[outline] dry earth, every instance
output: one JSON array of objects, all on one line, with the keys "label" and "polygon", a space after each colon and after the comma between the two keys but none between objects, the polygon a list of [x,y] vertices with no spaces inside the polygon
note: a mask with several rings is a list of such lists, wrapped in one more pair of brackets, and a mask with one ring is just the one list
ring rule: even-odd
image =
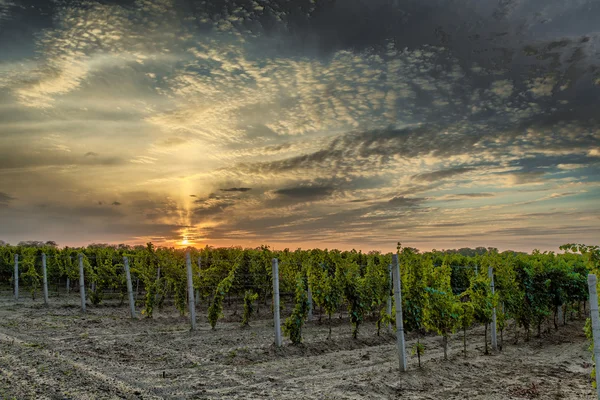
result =
[{"label": "dry earth", "polygon": [[[594,394],[590,382],[591,362],[581,320],[571,321],[557,331],[550,329],[541,337],[514,345],[514,331],[504,332],[504,351],[488,355],[483,354],[483,328],[468,331],[468,356],[462,357],[462,336],[452,337],[449,361],[444,361],[440,337],[425,337],[426,353],[420,370],[415,356],[409,356],[409,372],[399,373],[394,336],[384,333],[378,338],[373,322],[367,322],[361,330],[358,340],[352,340],[350,323],[335,319],[332,340],[327,340],[328,326],[315,321],[305,325],[303,346],[291,346],[286,339],[281,349],[273,347],[272,324],[265,307],[249,328],[239,328],[239,315],[226,310],[228,317],[212,331],[206,321],[206,307],[199,307],[198,330],[190,333],[188,321],[169,308],[158,313],[154,319],[130,320],[126,307],[105,306],[89,307],[87,314],[82,315],[77,307],[77,296],[53,298],[48,308],[30,300],[22,300],[17,304],[4,292],[0,301],[0,399],[261,399],[592,399]],[[408,353],[416,340],[409,335],[407,345]]]}]

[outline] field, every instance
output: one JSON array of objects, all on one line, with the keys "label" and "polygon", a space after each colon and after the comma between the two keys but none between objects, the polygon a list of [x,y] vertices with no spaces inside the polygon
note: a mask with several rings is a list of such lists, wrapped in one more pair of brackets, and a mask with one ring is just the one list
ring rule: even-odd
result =
[{"label": "field", "polygon": [[[236,399],[394,399],[591,399],[594,395],[589,376],[592,366],[582,319],[571,320],[556,331],[553,326],[544,327],[541,339],[533,336],[530,341],[514,344],[514,327],[512,322],[504,333],[504,350],[485,356],[483,352],[483,327],[479,325],[468,331],[468,353],[466,359],[462,355],[462,333],[451,336],[448,361],[444,361],[440,336],[427,336],[422,340],[426,347],[422,368],[418,369],[416,356],[409,356],[409,372],[400,373],[395,347],[395,336],[386,332],[377,337],[374,321],[366,321],[357,340],[352,338],[352,330],[345,314],[343,322],[334,316],[332,338],[328,341],[328,325],[315,320],[304,325],[302,345],[293,345],[285,338],[283,348],[276,349],[273,343],[272,319],[269,307],[263,307],[247,328],[240,328],[241,304],[225,307],[225,316],[213,331],[207,322],[207,308],[203,303],[198,306],[198,331],[190,332],[188,320],[170,306],[155,312],[153,319],[130,320],[126,304],[118,308],[117,301],[108,300],[99,306],[89,306],[85,316],[79,311],[77,295],[52,297],[50,308],[23,298],[17,305],[8,291],[3,291],[0,300],[0,394],[3,399]],[[407,350],[416,342],[410,333],[407,337]],[[282,317],[289,315],[293,304],[288,301]]]}]

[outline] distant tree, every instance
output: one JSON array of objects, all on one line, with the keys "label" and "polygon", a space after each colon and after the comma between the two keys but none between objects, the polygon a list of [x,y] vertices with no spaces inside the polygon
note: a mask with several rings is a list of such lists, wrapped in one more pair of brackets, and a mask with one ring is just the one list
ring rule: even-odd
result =
[{"label": "distant tree", "polygon": [[18,244],[19,247],[36,248],[44,247],[46,245],[45,242],[41,241],[35,241],[31,240],[33,241],[20,241]]}]

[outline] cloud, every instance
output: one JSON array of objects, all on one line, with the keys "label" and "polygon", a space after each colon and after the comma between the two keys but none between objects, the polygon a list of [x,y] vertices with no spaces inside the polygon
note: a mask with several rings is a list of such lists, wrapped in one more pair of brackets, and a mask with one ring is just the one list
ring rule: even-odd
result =
[{"label": "cloud", "polygon": [[214,194],[204,199],[198,199],[194,201],[193,216],[202,220],[214,218],[218,218],[220,214],[229,208],[235,205],[235,201],[231,199],[225,198],[220,198]]},{"label": "cloud", "polygon": [[[75,2],[49,2],[31,10],[0,0],[0,23],[5,37],[21,38],[18,45],[0,41],[0,172],[3,182],[19,200],[19,211],[49,226],[63,225],[66,231],[85,222],[93,233],[107,233],[173,240],[182,234],[208,241],[247,240],[298,242],[388,244],[390,235],[415,237],[425,243],[435,240],[465,240],[482,237],[476,227],[498,222],[499,229],[514,229],[516,222],[537,228],[523,217],[531,208],[567,210],[574,202],[594,213],[599,175],[600,123],[596,117],[600,95],[597,21],[600,9],[590,1],[483,2],[468,0],[458,9],[450,3],[370,1],[232,1],[188,2],[184,11],[172,1],[95,2],[84,7]],[[1,220],[17,221],[16,212],[3,206]],[[97,199],[116,199],[121,207],[99,207]],[[46,192],[45,208],[38,207],[36,193]],[[561,215],[566,221],[551,227],[583,225]],[[27,40],[20,30],[38,32]],[[19,29],[17,21],[32,21]]]},{"label": "cloud", "polygon": [[492,193],[461,193],[459,194],[454,194],[453,196],[457,197],[476,198],[486,198],[493,197],[496,195]]},{"label": "cloud", "polygon": [[79,156],[75,155],[70,152],[54,151],[44,151],[41,149],[33,152],[31,148],[27,153],[24,149],[6,149],[0,150],[0,170],[59,167],[76,166],[86,166],[91,167],[95,166],[106,167],[114,167],[123,165],[125,162],[121,157],[115,156],[101,157],[103,156]]},{"label": "cloud", "polygon": [[117,202],[119,201],[115,201],[111,203],[113,206],[119,206],[123,203]]},{"label": "cloud", "polygon": [[407,198],[403,196],[398,196],[400,197],[395,197],[389,200],[388,203],[390,206],[395,207],[401,208],[405,207],[409,208],[411,207],[415,207],[422,203],[425,199],[423,198]]},{"label": "cloud", "polygon": [[520,172],[509,174],[509,182],[513,185],[520,185],[543,182],[543,177],[545,173],[544,171],[529,171],[525,172]]},{"label": "cloud", "polygon": [[231,188],[219,189],[220,191],[225,192],[247,192],[253,189],[245,187],[233,187]]},{"label": "cloud", "polygon": [[0,192],[0,207],[6,207],[14,198],[7,194],[8,193]]},{"label": "cloud", "polygon": [[433,182],[449,178],[469,172],[473,171],[477,168],[473,167],[453,167],[453,168],[431,172],[418,174],[412,177],[414,180],[428,182]]},{"label": "cloud", "polygon": [[333,192],[334,188],[330,186],[297,186],[299,187],[294,187],[279,189],[275,190],[275,194],[290,198],[308,201],[330,196]]},{"label": "cloud", "polygon": [[179,137],[171,137],[166,139],[159,143],[160,146],[169,147],[173,147],[181,145],[187,143],[187,140],[183,138]]}]

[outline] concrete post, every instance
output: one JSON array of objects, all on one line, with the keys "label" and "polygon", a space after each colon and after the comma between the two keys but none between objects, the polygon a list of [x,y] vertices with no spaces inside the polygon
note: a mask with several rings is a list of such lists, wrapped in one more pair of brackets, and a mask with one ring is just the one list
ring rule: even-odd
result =
[{"label": "concrete post", "polygon": [[[497,322],[496,309],[494,306],[492,315],[491,332],[491,339],[492,349],[496,352],[498,348],[497,343]],[[488,266],[488,276],[490,280],[490,284],[492,296],[495,292],[494,279],[492,266]]]},{"label": "concrete post", "polygon": [[272,260],[272,268],[273,290],[273,303],[274,321],[275,339],[275,343],[276,347],[281,347],[282,343],[281,327],[280,322],[280,308],[279,285],[278,260],[274,257]]},{"label": "concrete post", "polygon": [[393,253],[393,257],[394,291],[395,304],[396,306],[397,348],[399,356],[399,366],[401,371],[407,371],[407,366],[404,337],[402,304],[401,289],[401,278],[399,266],[398,255]]},{"label": "concrete post", "polygon": [[187,278],[188,282],[188,305],[190,316],[191,330],[195,330],[196,328],[195,304],[194,295],[193,279],[191,261],[191,257],[189,251],[186,254]]},{"label": "concrete post", "polygon": [[589,300],[594,344],[593,348],[596,372],[596,384],[597,398],[600,400],[600,370],[598,369],[598,365],[600,358],[600,320],[598,306],[597,279],[596,275],[590,273],[588,276]]},{"label": "concrete post", "polygon": [[15,254],[14,257],[14,297],[17,302],[19,299],[19,258],[18,254]]},{"label": "concrete post", "polygon": [[86,303],[85,286],[84,271],[83,254],[79,253],[79,271],[80,289],[81,309],[84,314],[86,311]]},{"label": "concrete post", "polygon": [[123,258],[124,266],[126,277],[126,281],[129,301],[130,307],[130,315],[132,319],[136,318],[135,305],[134,297],[133,292],[132,283],[129,264],[128,258],[125,255]]},{"label": "concrete post", "polygon": [[47,269],[46,257],[46,253],[42,253],[42,263],[43,283],[43,288],[44,302],[46,306],[49,304],[48,291]]}]

